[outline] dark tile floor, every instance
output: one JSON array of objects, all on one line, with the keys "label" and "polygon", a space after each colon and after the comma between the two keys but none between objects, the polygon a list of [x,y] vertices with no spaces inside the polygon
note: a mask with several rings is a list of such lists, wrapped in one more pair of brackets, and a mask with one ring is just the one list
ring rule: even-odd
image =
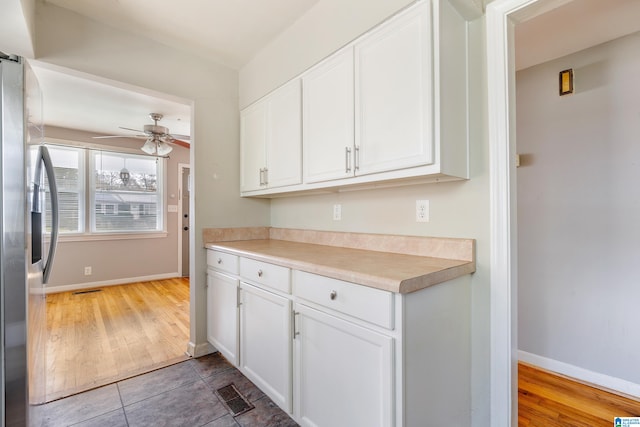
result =
[{"label": "dark tile floor", "polygon": [[[190,360],[155,371],[40,406],[36,408],[39,427],[77,426],[88,427],[196,426],[211,427],[288,427],[298,425],[263,393],[218,353],[199,358]],[[214,391],[231,383],[235,384],[236,389],[255,407],[234,417],[217,396]]]}]

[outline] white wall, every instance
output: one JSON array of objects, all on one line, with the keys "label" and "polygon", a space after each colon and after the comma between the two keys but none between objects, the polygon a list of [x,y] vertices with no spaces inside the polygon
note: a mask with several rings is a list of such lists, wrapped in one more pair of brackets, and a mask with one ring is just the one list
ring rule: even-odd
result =
[{"label": "white wall", "polygon": [[191,282],[192,289],[191,308],[196,313],[191,319],[191,339],[193,345],[206,345],[206,301],[205,282],[206,262],[202,239],[202,229],[206,227],[221,226],[269,225],[268,201],[239,199],[239,152],[238,75],[236,71],[200,58],[101,24],[47,3],[38,3],[36,14],[36,59],[65,68],[193,101],[191,165],[194,178],[193,189],[195,196],[191,198],[192,225]]},{"label": "white wall", "polygon": [[[421,185],[372,190],[282,198],[271,200],[271,225],[277,227],[430,236],[477,238],[477,271],[473,276],[471,311],[472,323],[472,425],[483,426],[489,425],[489,240],[489,197],[488,142],[486,136],[486,98],[484,79],[484,22],[480,20],[470,25],[470,39],[472,45],[470,95],[471,100],[470,181]],[[411,1],[362,0],[345,2],[337,0],[321,0],[317,5],[240,70],[240,104],[244,106],[259,98],[353,39],[369,28],[403,7]],[[424,224],[415,223],[415,199],[429,199],[431,203],[431,222]],[[332,221],[332,206],[335,202],[342,204],[342,221]]]},{"label": "white wall", "polygon": [[[149,277],[175,276],[178,271],[177,249],[178,243],[178,222],[177,213],[165,212],[167,237],[137,239],[88,241],[68,240],[62,237],[56,252],[55,266],[53,270],[47,288],[66,289],[71,286],[93,283],[126,283],[133,279]],[[189,163],[189,149],[175,145],[165,165],[165,177],[167,185],[165,191],[168,205],[177,205],[178,183],[178,163]],[[97,140],[91,138],[92,134],[75,130],[53,127],[45,127],[45,139],[50,138],[71,142],[96,144]],[[101,145],[110,145],[118,147],[140,148],[141,140],[117,139],[100,140]],[[92,266],[92,275],[84,276],[84,266]]]},{"label": "white wall", "polygon": [[[518,170],[518,264],[519,321],[518,338],[520,350],[581,369],[640,384],[638,310],[640,291],[637,268],[640,261],[640,191],[637,186],[640,181],[640,86],[637,79],[640,74],[640,32],[629,36],[518,72],[517,77],[517,146],[524,164]],[[568,68],[574,68],[576,89],[573,95],[558,97],[558,72]]]},{"label": "white wall", "polygon": [[33,57],[34,51],[34,37],[35,5],[35,0],[4,0],[0,2],[0,17],[2,17],[2,25],[0,25],[0,52],[27,57]]}]

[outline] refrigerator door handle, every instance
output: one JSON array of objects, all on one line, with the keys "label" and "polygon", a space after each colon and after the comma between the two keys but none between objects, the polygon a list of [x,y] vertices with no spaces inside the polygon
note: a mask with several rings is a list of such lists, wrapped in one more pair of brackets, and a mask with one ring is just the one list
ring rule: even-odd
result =
[{"label": "refrigerator door handle", "polygon": [[56,249],[58,241],[59,223],[58,195],[54,169],[48,149],[44,146],[39,146],[39,157],[45,169],[49,186],[51,201],[52,221],[51,238],[48,255],[44,266],[43,267],[43,284],[47,283],[50,276]]}]

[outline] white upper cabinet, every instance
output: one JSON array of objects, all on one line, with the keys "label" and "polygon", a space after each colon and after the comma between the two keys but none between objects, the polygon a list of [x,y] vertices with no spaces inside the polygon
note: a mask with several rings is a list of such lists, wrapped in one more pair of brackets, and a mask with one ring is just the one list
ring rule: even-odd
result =
[{"label": "white upper cabinet", "polygon": [[264,168],[266,167],[266,162],[267,118],[267,104],[264,102],[259,102],[241,112],[241,184],[241,191],[249,191],[261,189],[263,185]]},{"label": "white upper cabinet", "polygon": [[375,29],[356,42],[328,58],[303,76],[303,103],[304,179],[307,184],[429,164],[433,162],[432,111],[433,96],[432,89],[430,22],[430,9],[425,7],[414,9]]},{"label": "white upper cabinet", "polygon": [[420,7],[398,17],[391,22],[376,29],[355,44],[356,102],[356,174],[367,174],[433,163],[432,106],[433,101],[430,26],[430,8]]},{"label": "white upper cabinet", "polygon": [[298,184],[302,182],[302,155],[301,94],[300,80],[296,79],[281,88],[270,97],[267,120],[268,132],[268,138],[266,144],[266,164],[265,185],[270,188]]},{"label": "white upper cabinet", "polygon": [[[294,82],[302,81],[302,123],[275,119],[274,107],[267,105],[266,112],[260,112],[260,101],[243,111],[243,144],[249,146],[245,139],[255,133],[257,146],[260,142],[259,131],[266,132],[266,145],[279,156],[292,156],[277,167],[279,179],[294,160],[293,137],[281,140],[291,142],[285,155],[280,153],[286,148],[269,143],[274,137],[271,130],[277,121],[280,133],[292,136],[301,124],[303,155],[302,182],[287,174],[276,182],[270,153],[262,164],[251,154],[243,154],[242,195],[270,195],[351,186],[373,186],[384,181],[386,185],[420,182],[434,182],[468,178],[468,53],[467,23],[447,0],[421,0],[398,13],[305,72]],[[267,97],[267,101],[283,91],[284,86]],[[245,176],[249,169],[254,176]]]},{"label": "white upper cabinet", "polygon": [[303,76],[303,109],[304,173],[305,181],[310,183],[348,177],[353,175],[354,135],[354,70],[353,47],[348,47],[327,59]]},{"label": "white upper cabinet", "polygon": [[275,91],[265,98],[255,103],[241,112],[241,192],[247,192],[302,183],[302,163],[301,92],[300,79],[295,79]]}]

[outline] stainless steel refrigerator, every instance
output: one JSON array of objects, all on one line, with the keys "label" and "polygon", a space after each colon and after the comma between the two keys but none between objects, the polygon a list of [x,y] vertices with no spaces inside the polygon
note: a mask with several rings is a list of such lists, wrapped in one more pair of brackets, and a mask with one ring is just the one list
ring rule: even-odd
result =
[{"label": "stainless steel refrigerator", "polygon": [[45,347],[46,309],[44,288],[51,272],[57,241],[57,193],[53,167],[43,141],[42,102],[39,87],[33,73],[21,58],[0,53],[0,304],[1,374],[2,410],[1,427],[38,425],[37,414],[32,408],[45,401],[44,377],[45,369]]}]

